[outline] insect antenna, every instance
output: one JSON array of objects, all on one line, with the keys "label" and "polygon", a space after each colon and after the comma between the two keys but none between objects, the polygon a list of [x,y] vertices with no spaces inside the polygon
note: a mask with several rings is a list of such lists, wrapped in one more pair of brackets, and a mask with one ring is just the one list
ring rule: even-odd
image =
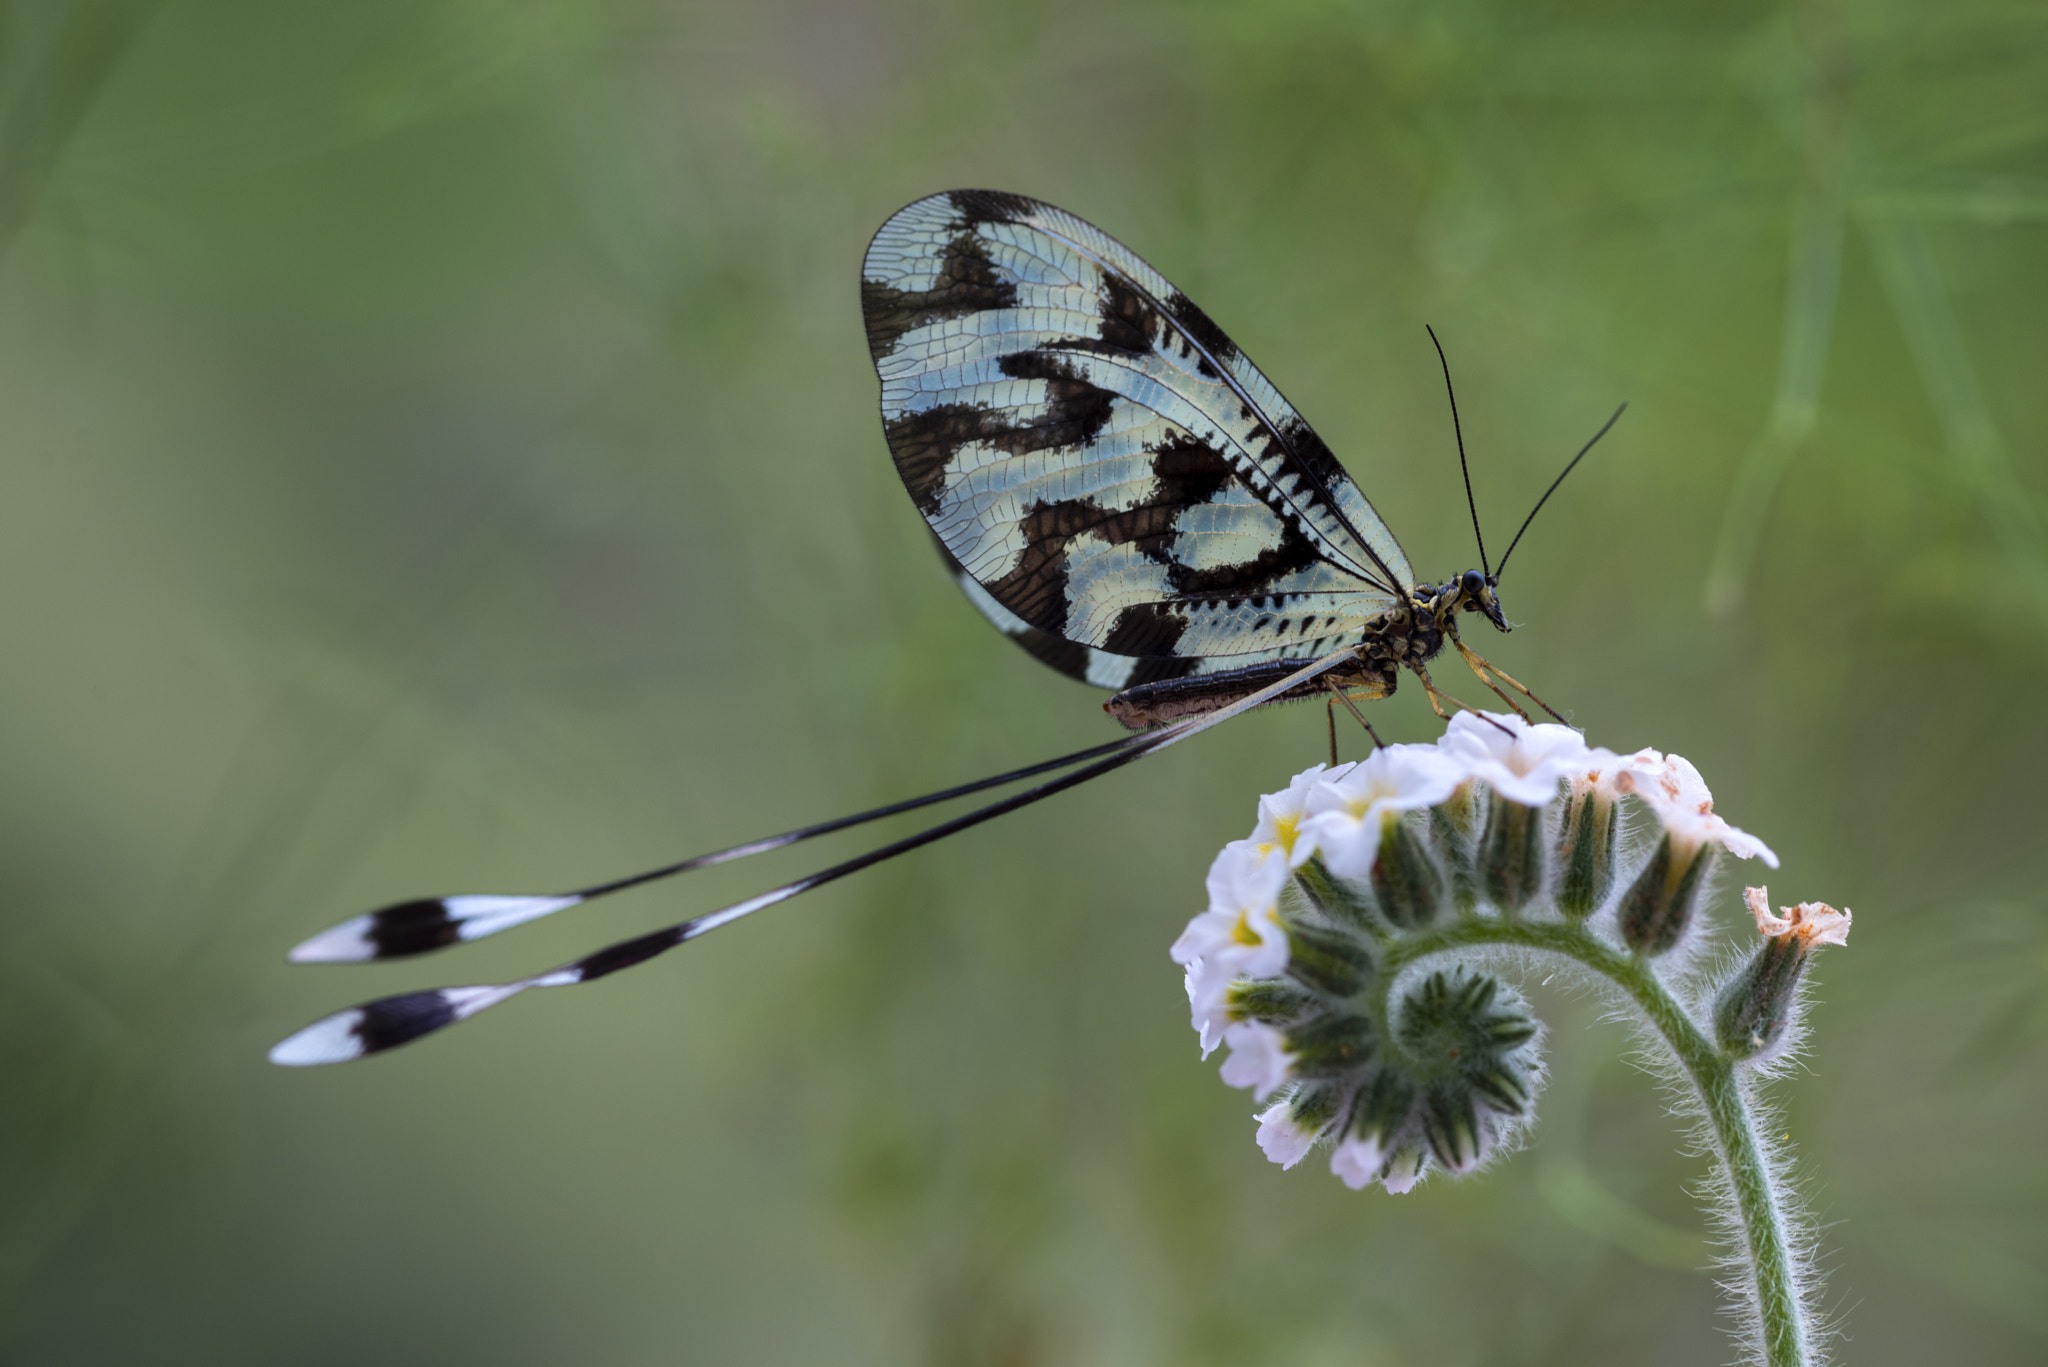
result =
[{"label": "insect antenna", "polygon": [[1463,478],[1483,571],[1489,579],[1493,578],[1492,571],[1488,568],[1486,555],[1470,479],[1465,450],[1462,441],[1462,432],[1447,360],[1440,342],[1431,326],[1426,324],[1426,329],[1439,356],[1449,397]]},{"label": "insect antenna", "polygon": [[1504,571],[1508,559],[1535,516],[1550,496],[1592,448],[1612,427],[1626,409],[1627,404],[1623,403],[1572,459],[1536,503],[1515,536],[1503,558],[1501,568],[1493,577],[1495,583]]},{"label": "insect antenna", "polygon": [[[475,1015],[529,989],[581,985],[644,962],[750,914],[886,860],[1019,809],[1117,769],[1270,701],[1356,656],[1358,647],[1347,646],[1230,705],[1099,749],[1109,752],[1069,773],[740,902],[611,945],[553,969],[508,983],[431,989],[377,999],[318,1020],[272,1047],[270,1061],[285,1066],[308,1066],[344,1062],[393,1048]],[[641,879],[609,885],[613,890]]]},{"label": "insect antenna", "polygon": [[1135,748],[1151,737],[1139,734],[940,791],[708,853],[621,878],[564,893],[544,895],[466,894],[408,900],[353,917],[298,944],[286,956],[293,962],[358,962],[409,957],[486,937],[598,898],[691,871],[778,849],[820,836]]}]

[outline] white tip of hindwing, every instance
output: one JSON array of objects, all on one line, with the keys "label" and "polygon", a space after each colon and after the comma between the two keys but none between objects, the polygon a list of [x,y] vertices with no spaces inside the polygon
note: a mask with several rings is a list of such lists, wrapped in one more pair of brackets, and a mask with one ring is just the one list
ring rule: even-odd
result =
[{"label": "white tip of hindwing", "polygon": [[579,904],[584,899],[574,895],[534,896],[478,895],[453,896],[442,899],[450,919],[458,923],[458,937],[465,941],[479,939]]},{"label": "white tip of hindwing", "polygon": [[379,948],[371,933],[376,913],[353,917],[294,946],[288,953],[288,960],[296,963],[319,962],[360,962],[379,958]]},{"label": "white tip of hindwing", "polygon": [[353,1008],[323,1019],[295,1033],[272,1048],[267,1056],[273,1064],[290,1067],[305,1067],[349,1061],[362,1056],[367,1050],[360,1029],[365,1017],[364,1009]]}]

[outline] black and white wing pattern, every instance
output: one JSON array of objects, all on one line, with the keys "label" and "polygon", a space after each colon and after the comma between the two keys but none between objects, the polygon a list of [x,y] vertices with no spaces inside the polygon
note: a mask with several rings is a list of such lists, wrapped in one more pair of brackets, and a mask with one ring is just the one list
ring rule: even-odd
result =
[{"label": "black and white wing pattern", "polygon": [[[1075,680],[1118,691],[1136,685],[1186,677],[1197,672],[1207,661],[1197,657],[1120,655],[1078,643],[1030,625],[997,602],[981,584],[961,566],[941,540],[936,547],[958,585],[989,622],[1035,658]],[[1239,663],[1225,658],[1223,667]]]},{"label": "black and white wing pattern", "polygon": [[889,218],[872,241],[863,266],[863,314],[882,389],[883,423],[899,474],[982,612],[1039,658],[1073,676],[1109,688],[1319,654],[1358,638],[1366,625],[1408,594],[1414,575],[1398,542],[1316,433],[1207,316],[1135,254],[1079,218],[1025,196],[955,190],[918,201]]}]

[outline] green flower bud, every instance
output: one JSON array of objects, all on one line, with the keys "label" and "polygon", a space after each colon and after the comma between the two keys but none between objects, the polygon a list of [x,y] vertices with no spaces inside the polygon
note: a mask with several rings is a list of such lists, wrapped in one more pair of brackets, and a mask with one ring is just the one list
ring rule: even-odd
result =
[{"label": "green flower bud", "polygon": [[1781,1041],[1790,1022],[1797,987],[1807,958],[1805,945],[1792,935],[1766,941],[1746,966],[1725,986],[1716,1005],[1715,1022],[1718,1043],[1731,1058],[1746,1059],[1769,1051]]},{"label": "green flower bud", "polygon": [[1389,1148],[1407,1124],[1414,1110],[1417,1094],[1414,1086],[1403,1072],[1392,1068],[1382,1068],[1357,1090],[1341,1137],[1377,1141],[1382,1149]]},{"label": "green flower bud", "polygon": [[1371,1060],[1378,1050],[1371,1023],[1366,1017],[1340,1012],[1333,1012],[1309,1020],[1290,1029],[1286,1037],[1287,1051],[1292,1057],[1291,1069],[1295,1076],[1306,1078],[1340,1078],[1361,1068]]},{"label": "green flower bud", "polygon": [[1399,1070],[1384,1068],[1367,1079],[1355,1090],[1349,1113],[1339,1130],[1331,1162],[1332,1171],[1354,1191],[1382,1178],[1388,1168],[1388,1160],[1404,1131],[1409,1129],[1416,1102],[1415,1088]]},{"label": "green flower bud", "polygon": [[1405,819],[1397,815],[1388,816],[1378,853],[1371,872],[1371,884],[1382,913],[1397,930],[1415,930],[1434,920],[1442,904],[1445,884],[1444,876]]},{"label": "green flower bud", "polygon": [[1338,929],[1297,925],[1289,927],[1290,955],[1287,967],[1288,975],[1308,986],[1337,997],[1351,997],[1361,990],[1374,973],[1375,967],[1371,952],[1365,942]]},{"label": "green flower bud", "polygon": [[1342,1088],[1328,1083],[1310,1082],[1297,1087],[1287,1098],[1289,1113],[1293,1121],[1301,1130],[1312,1133],[1319,1131],[1335,1117],[1342,1099]]},{"label": "green flower bud", "polygon": [[1476,855],[1473,831],[1474,785],[1466,783],[1449,800],[1429,810],[1429,840],[1440,854],[1448,871],[1451,897],[1460,914],[1468,913],[1476,906],[1479,898]]},{"label": "green flower bud", "polygon": [[1372,931],[1379,930],[1370,905],[1353,886],[1336,878],[1319,857],[1310,857],[1294,874],[1296,885],[1310,904],[1335,923]]},{"label": "green flower bud", "polygon": [[1403,1194],[1413,1189],[1423,1175],[1426,1160],[1422,1151],[1411,1146],[1398,1151],[1388,1162],[1381,1180],[1384,1187],[1391,1194]]},{"label": "green flower bud", "polygon": [[1622,898],[1618,912],[1619,927],[1625,942],[1638,953],[1650,958],[1665,953],[1679,944],[1692,922],[1698,896],[1715,861],[1718,846],[1696,844],[1685,850],[1675,850],[1672,835],[1667,832]]},{"label": "green flower bud", "polygon": [[1476,1103],[1469,1090],[1453,1085],[1439,1085],[1429,1089],[1421,1108],[1423,1135],[1436,1162],[1448,1172],[1465,1173],[1476,1165],[1485,1152],[1486,1144]]},{"label": "green flower bud", "polygon": [[1226,1011],[1231,1020],[1255,1020],[1270,1024],[1287,1022],[1297,1018],[1315,1007],[1317,1002],[1313,995],[1295,983],[1284,979],[1235,980],[1228,989],[1226,996]]},{"label": "green flower bud", "polygon": [[1818,946],[1844,944],[1852,921],[1851,914],[1820,903],[1803,903],[1779,916],[1770,913],[1766,888],[1746,888],[1745,900],[1766,939],[1756,954],[1722,989],[1717,1000],[1714,1018],[1718,1042],[1729,1056],[1741,1061],[1770,1053],[1783,1042],[1797,1005],[1797,990],[1808,957]]},{"label": "green flower bud", "polygon": [[1542,810],[1507,799],[1495,793],[1489,803],[1486,829],[1480,840],[1479,860],[1481,884],[1486,897],[1508,915],[1519,911],[1537,892],[1543,880],[1543,847],[1540,837]]},{"label": "green flower bud", "polygon": [[1614,796],[1606,785],[1577,780],[1559,826],[1558,860],[1561,872],[1556,902],[1568,921],[1583,921],[1601,904],[1612,884],[1619,827]]}]

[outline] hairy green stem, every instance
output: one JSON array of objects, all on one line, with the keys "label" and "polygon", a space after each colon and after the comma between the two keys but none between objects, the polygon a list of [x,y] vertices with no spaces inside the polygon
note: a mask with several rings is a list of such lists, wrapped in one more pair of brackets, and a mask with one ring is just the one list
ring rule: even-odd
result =
[{"label": "hairy green stem", "polygon": [[1734,1065],[1690,1017],[1645,960],[1608,946],[1584,928],[1559,923],[1463,918],[1443,929],[1387,944],[1371,1007],[1384,1022],[1393,980],[1409,965],[1447,951],[1491,945],[1514,946],[1552,954],[1576,962],[1609,980],[1633,999],[1691,1081],[1707,1120],[1736,1205],[1762,1333],[1763,1361],[1770,1367],[1812,1367],[1812,1337],[1796,1287],[1785,1196],[1777,1188],[1757,1136],[1755,1114]]}]

